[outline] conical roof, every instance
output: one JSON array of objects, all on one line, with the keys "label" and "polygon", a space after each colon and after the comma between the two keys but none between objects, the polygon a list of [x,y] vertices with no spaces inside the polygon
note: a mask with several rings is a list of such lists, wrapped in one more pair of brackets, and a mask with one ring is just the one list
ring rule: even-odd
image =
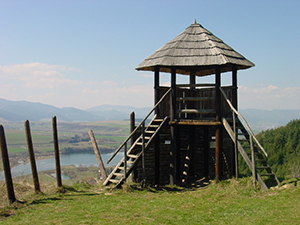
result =
[{"label": "conical roof", "polygon": [[176,73],[189,75],[191,70],[195,71],[196,76],[202,76],[214,74],[216,66],[220,66],[221,73],[222,72],[232,71],[232,66],[236,65],[238,69],[246,69],[255,65],[253,63],[234,50],[220,39],[215,36],[195,21],[195,22],[185,29],[182,33],[149,56],[136,68],[137,70],[154,71],[155,67],[159,66],[161,72],[171,72],[171,67],[176,67]]}]

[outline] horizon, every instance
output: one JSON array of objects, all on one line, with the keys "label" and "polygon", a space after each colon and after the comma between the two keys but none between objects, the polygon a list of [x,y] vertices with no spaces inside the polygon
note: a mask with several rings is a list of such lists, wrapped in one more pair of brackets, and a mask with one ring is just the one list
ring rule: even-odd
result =
[{"label": "horizon", "polygon": [[[112,2],[100,1],[60,1],[42,2],[34,0],[18,2],[2,0],[0,12],[0,49],[0,98],[12,101],[27,101],[51,105],[59,108],[72,107],[83,110],[106,104],[143,108],[153,106],[153,72],[139,71],[134,69],[148,56],[178,35],[195,20],[257,66],[238,72],[239,109],[290,110],[299,110],[300,108],[296,103],[300,101],[300,81],[298,61],[300,57],[300,45],[298,39],[300,32],[300,2],[291,0],[275,2],[270,0],[245,2],[232,0],[224,2],[220,1],[190,1],[186,2],[176,1],[116,1]],[[170,75],[161,74],[161,85],[170,85]],[[177,75],[178,83],[186,82],[189,76]],[[229,76],[226,72],[222,77],[222,86],[229,82]],[[215,78],[211,76],[197,79],[204,83]],[[183,16],[182,11],[190,13]]]}]

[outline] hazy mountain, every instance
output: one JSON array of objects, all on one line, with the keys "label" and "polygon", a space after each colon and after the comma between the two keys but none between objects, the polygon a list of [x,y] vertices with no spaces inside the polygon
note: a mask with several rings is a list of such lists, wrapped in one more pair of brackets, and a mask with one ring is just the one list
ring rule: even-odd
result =
[{"label": "hazy mountain", "polygon": [[137,118],[144,118],[149,112],[152,108],[149,107],[139,108],[131,106],[108,105],[107,105],[102,105],[94,107],[88,109],[87,111],[97,116],[105,116],[108,118],[113,118],[119,120],[128,119],[130,118],[130,114],[134,111],[136,119]]},{"label": "hazy mountain", "polygon": [[[134,111],[137,120],[145,117],[151,109],[151,107],[138,108],[131,106],[105,105],[96,106],[86,110],[82,110],[74,108],[58,108],[53,106],[40,103],[35,103],[24,101],[11,101],[3,99],[0,99],[0,119],[11,121],[23,121],[27,119],[31,121],[37,121],[45,119],[50,119],[54,116],[57,116],[58,120],[71,122],[74,121],[90,121],[113,120],[120,120],[129,119],[130,113]],[[245,118],[255,133],[259,132],[259,131],[286,125],[291,120],[300,118],[300,110],[272,110],[250,109],[240,109],[239,111]]]},{"label": "hazy mountain", "polygon": [[0,99],[0,118],[10,121],[23,121],[27,119],[31,121],[37,121],[45,119],[51,119],[54,115],[60,120],[72,122],[70,121],[91,121],[102,120],[103,118],[96,116],[85,111],[74,108],[58,108],[50,105],[39,103],[35,103],[24,101],[11,101],[3,99]]}]

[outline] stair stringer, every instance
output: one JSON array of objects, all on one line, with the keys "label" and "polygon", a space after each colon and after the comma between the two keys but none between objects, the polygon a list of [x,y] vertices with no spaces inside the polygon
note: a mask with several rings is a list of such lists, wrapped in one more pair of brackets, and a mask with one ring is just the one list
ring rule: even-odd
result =
[{"label": "stair stringer", "polygon": [[[142,157],[142,151],[136,154],[134,158],[130,156],[132,151],[137,147],[138,147],[139,140],[141,140],[142,136],[141,134],[136,140],[134,143],[127,152],[127,160],[130,159],[134,159],[133,162],[130,167],[126,170],[126,175],[124,171],[124,174],[120,179],[118,183],[116,183],[115,188],[119,187],[128,177],[138,164]],[[150,145],[157,136],[161,130],[164,125],[166,124],[169,119],[168,117],[163,118],[165,119],[161,119],[162,121],[153,134],[147,141],[145,145],[145,152],[149,147]],[[121,170],[122,164],[124,165],[125,157],[123,157],[110,174],[104,182],[103,185],[107,185],[112,182],[111,181],[113,177],[114,177],[118,170]],[[149,124],[146,129],[151,126],[151,125],[156,118],[156,114]]]},{"label": "stair stringer", "polygon": [[[246,152],[239,141],[237,139],[237,146],[238,150],[248,166],[251,171],[253,171],[253,167],[252,162],[248,156]],[[225,128],[231,138],[234,143],[235,141],[234,132],[229,124],[225,118],[224,117],[222,121]],[[257,172],[256,174],[257,180],[259,184],[263,190],[268,190],[268,188],[267,186],[261,177]]]}]

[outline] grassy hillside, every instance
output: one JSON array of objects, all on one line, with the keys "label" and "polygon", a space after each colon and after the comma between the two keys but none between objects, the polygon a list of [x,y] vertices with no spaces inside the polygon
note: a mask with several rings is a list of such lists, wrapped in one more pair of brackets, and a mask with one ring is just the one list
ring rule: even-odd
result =
[{"label": "grassy hillside", "polygon": [[[55,193],[55,188],[48,185],[48,193],[39,195],[28,194],[23,197],[23,203],[17,203],[10,207],[2,208],[2,219],[1,224],[123,224],[295,224],[299,223],[300,219],[299,209],[300,205],[300,187],[292,185],[283,188],[272,190],[266,192],[253,189],[251,182],[251,178],[245,178],[238,181],[232,180],[224,181],[218,184],[211,183],[210,185],[196,189],[184,189],[173,187],[138,189],[129,188],[129,186],[123,190],[109,191],[100,185],[90,186],[86,184],[76,184],[65,189],[66,193]],[[29,187],[23,184],[19,184],[19,190],[28,193]]]},{"label": "grassy hillside", "polygon": [[260,142],[268,152],[269,156],[268,158],[268,162],[272,167],[277,176],[283,179],[292,178],[300,178],[300,120],[293,120],[285,126],[274,129],[267,130],[262,132],[257,135],[257,137]]}]

